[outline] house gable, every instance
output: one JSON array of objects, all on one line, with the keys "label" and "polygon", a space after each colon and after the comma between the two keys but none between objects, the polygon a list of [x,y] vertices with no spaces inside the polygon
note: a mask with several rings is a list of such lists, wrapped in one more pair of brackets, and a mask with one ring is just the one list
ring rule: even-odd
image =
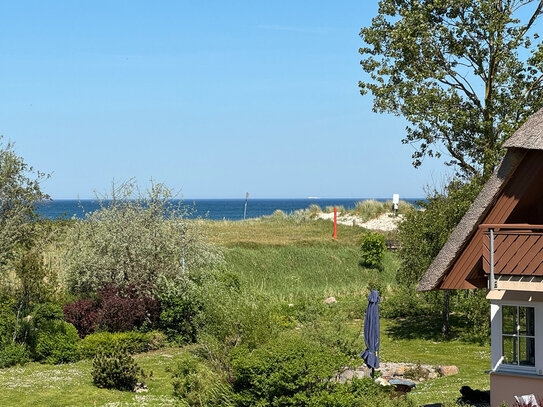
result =
[{"label": "house gable", "polygon": [[[534,150],[528,152],[508,179],[499,195],[486,209],[486,214],[478,224],[493,224],[526,223],[543,224],[543,151]],[[463,249],[457,255],[443,279],[434,289],[465,289],[486,287],[486,278],[483,260],[484,231],[477,228]]]}]

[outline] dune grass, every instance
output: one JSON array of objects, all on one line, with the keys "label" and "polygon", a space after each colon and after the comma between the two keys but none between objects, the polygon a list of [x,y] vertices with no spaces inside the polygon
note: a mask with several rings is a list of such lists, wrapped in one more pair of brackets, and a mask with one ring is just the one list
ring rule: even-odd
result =
[{"label": "dune grass", "polygon": [[223,247],[240,247],[255,248],[293,245],[297,246],[305,246],[324,245],[332,247],[345,246],[359,246],[365,229],[342,225],[338,225],[338,240],[332,240],[333,226],[330,221],[322,220],[298,220],[291,218],[274,217],[270,218],[253,219],[245,221],[202,221],[211,240],[216,244]]},{"label": "dune grass", "polygon": [[[365,201],[361,201],[356,204],[355,208],[347,212],[351,214],[355,215],[361,218],[364,222],[373,219],[377,218],[386,213],[393,212],[393,205],[392,201],[381,202],[374,200],[367,200]],[[398,207],[398,214],[404,214],[408,211],[414,208],[411,204],[405,201],[400,201]]]}]

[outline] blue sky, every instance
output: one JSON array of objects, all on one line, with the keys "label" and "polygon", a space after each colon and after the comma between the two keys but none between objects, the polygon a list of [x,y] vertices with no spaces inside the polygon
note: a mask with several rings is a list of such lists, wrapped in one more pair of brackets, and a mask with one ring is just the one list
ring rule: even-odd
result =
[{"label": "blue sky", "polygon": [[108,189],[111,181],[135,177],[143,184],[152,177],[183,193],[186,198],[243,198],[247,190],[254,198],[335,197],[388,197],[396,192],[405,197],[422,197],[425,184],[440,184],[448,171],[441,162],[427,160],[418,171],[411,166],[412,147],[401,144],[405,125],[400,118],[372,113],[371,96],[360,97],[357,82],[365,77],[359,65],[360,28],[369,24],[377,9],[377,1],[291,1],[92,1],[37,1],[3,2],[0,8],[0,134],[16,143],[16,151],[39,170],[53,174],[43,187],[53,198],[87,198]]}]

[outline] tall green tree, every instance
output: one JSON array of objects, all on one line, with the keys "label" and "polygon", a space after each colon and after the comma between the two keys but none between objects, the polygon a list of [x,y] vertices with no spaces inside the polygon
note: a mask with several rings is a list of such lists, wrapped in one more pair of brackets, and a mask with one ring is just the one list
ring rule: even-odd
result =
[{"label": "tall green tree", "polygon": [[527,117],[543,106],[543,47],[535,29],[543,10],[543,1],[524,0],[380,0],[377,15],[370,26],[363,28],[360,34],[366,45],[359,50],[363,57],[360,64],[369,75],[368,79],[359,83],[362,95],[370,91],[374,98],[374,111],[392,113],[405,118],[408,123],[406,137],[401,141],[414,145],[413,164],[418,167],[425,157],[448,156],[447,164],[454,166],[460,175],[469,177],[478,174],[489,175],[502,156],[502,144]]},{"label": "tall green tree", "polygon": [[34,232],[34,221],[36,217],[36,209],[39,202],[49,199],[47,195],[41,191],[40,184],[49,176],[36,170],[25,162],[23,158],[17,155],[12,143],[3,143],[0,135],[0,267],[4,267],[16,257],[16,248],[28,248],[32,243]]},{"label": "tall green tree", "polygon": [[[21,316],[26,315],[32,302],[42,300],[45,294],[43,258],[35,246],[37,241],[36,214],[37,204],[50,198],[41,191],[41,183],[49,176],[36,170],[25,162],[23,158],[16,153],[12,143],[4,143],[0,135],[0,301],[2,305],[3,312],[2,316],[4,329],[0,329],[0,345],[8,340],[15,341]],[[8,339],[6,335],[7,331],[11,331]]]},{"label": "tall green tree", "polygon": [[[463,182],[457,179],[453,180],[441,191],[435,189],[429,190],[425,201],[418,202],[423,210],[413,210],[405,214],[405,221],[400,224],[398,230],[398,236],[401,242],[401,248],[399,252],[401,265],[396,276],[398,283],[402,286],[414,291],[416,285],[435,257],[439,252],[456,226],[469,208],[483,186],[482,177],[475,177],[470,180]],[[442,299],[442,333],[449,334],[450,295],[447,290],[438,296]],[[467,314],[472,322],[475,317],[477,324],[477,335],[483,332],[483,337],[487,332],[488,324],[485,322],[489,320],[485,314],[475,313],[470,310]],[[481,302],[474,301],[470,294],[464,302],[476,309],[480,309]],[[483,307],[486,303],[484,297],[481,297]],[[470,309],[464,306],[462,310]]]}]

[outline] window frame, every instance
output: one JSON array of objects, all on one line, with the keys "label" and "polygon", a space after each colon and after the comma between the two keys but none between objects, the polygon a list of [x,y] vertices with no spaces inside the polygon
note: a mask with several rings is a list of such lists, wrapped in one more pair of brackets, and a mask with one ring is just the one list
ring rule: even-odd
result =
[{"label": "window frame", "polygon": [[[536,324],[538,311],[537,307],[533,304],[508,302],[506,303],[499,303],[499,312],[500,316],[499,320],[499,335],[500,359],[496,371],[523,373],[535,374],[537,372],[536,368],[538,355],[537,348],[537,328]],[[520,335],[520,324],[517,323],[517,334],[504,334],[503,329],[503,323],[504,307],[514,307],[517,311],[517,320],[519,319],[520,307],[527,308],[532,308],[534,313],[534,335]],[[534,344],[534,365],[520,365],[520,338],[533,338]],[[517,338],[517,349],[518,361],[516,364],[504,362],[504,355],[503,338],[506,337],[510,337]]]}]

